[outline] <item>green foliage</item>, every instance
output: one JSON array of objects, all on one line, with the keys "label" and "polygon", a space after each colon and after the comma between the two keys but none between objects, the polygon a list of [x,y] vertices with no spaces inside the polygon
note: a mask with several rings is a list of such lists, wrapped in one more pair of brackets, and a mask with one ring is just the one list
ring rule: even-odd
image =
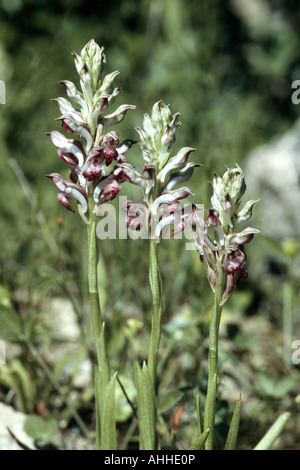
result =
[{"label": "green foliage", "polygon": [[50,418],[51,419],[46,420],[38,416],[30,415],[26,420],[24,425],[24,429],[27,434],[35,440],[35,444],[39,447],[43,447],[51,443],[53,439],[57,432],[57,426],[55,420]]}]

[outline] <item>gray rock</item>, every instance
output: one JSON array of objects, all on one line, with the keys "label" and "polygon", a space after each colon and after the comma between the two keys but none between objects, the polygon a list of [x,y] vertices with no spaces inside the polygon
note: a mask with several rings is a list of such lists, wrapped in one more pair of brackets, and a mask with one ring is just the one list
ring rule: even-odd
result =
[{"label": "gray rock", "polygon": [[24,423],[27,417],[24,413],[16,411],[10,406],[0,402],[0,450],[22,450],[22,448],[14,439],[9,432],[8,429],[10,429],[15,437],[19,441],[31,450],[35,450],[33,439],[26,434],[23,428],[24,427]]},{"label": "gray rock", "polygon": [[293,128],[280,137],[276,138],[269,143],[261,146],[251,152],[248,156],[243,167],[245,173],[247,188],[247,199],[252,198],[260,198],[260,202],[255,205],[251,223],[266,235],[281,240],[287,238],[295,238],[300,236],[300,188],[299,184],[300,166],[300,119],[295,124]]}]

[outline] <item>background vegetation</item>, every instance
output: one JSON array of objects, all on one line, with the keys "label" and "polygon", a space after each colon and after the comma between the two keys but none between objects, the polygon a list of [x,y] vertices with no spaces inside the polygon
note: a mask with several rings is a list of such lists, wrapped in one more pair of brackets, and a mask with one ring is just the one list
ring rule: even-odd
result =
[{"label": "background vegetation", "polygon": [[[40,417],[45,425],[43,445],[68,446],[56,436],[69,436],[77,432],[78,425],[65,399],[74,405],[87,427],[94,428],[92,384],[88,374],[83,385],[75,381],[82,368],[93,355],[89,342],[89,323],[85,274],[86,259],[85,228],[77,216],[65,211],[57,201],[55,189],[43,174],[62,171],[63,166],[45,132],[59,130],[57,105],[51,99],[65,94],[59,79],[78,81],[70,52],[79,51],[92,38],[105,48],[110,71],[121,70],[117,81],[124,91],[117,103],[136,104],[136,111],[129,112],[119,129],[121,138],[138,138],[134,129],[159,98],[170,104],[172,112],[181,112],[182,125],[178,130],[178,149],[184,146],[197,147],[192,159],[204,165],[194,174],[191,184],[197,201],[209,205],[211,171],[223,172],[226,165],[243,164],[250,150],[289,129],[299,115],[299,108],[291,103],[291,82],[300,78],[299,30],[300,8],[296,0],[219,1],[215,0],[117,0],[89,2],[82,0],[0,0],[0,79],[6,82],[6,105],[0,105],[0,305],[0,336],[7,344],[7,365],[0,365],[0,400],[33,417]],[[222,444],[234,402],[241,390],[244,404],[238,448],[251,449],[275,418],[299,390],[299,368],[291,363],[291,339],[299,339],[299,279],[290,268],[299,248],[299,233],[294,233],[292,240],[277,240],[274,220],[274,237],[267,240],[262,233],[249,247],[249,279],[242,284],[224,312],[221,345],[222,376],[218,414],[219,439]],[[208,319],[211,307],[211,296],[202,266],[195,252],[186,251],[182,240],[165,241],[160,254],[165,291],[164,332],[161,355],[161,435],[166,448],[175,442],[179,449],[185,449],[195,437],[195,395],[205,392]],[[132,381],[133,360],[145,358],[151,312],[148,282],[148,254],[146,241],[127,240],[99,241],[103,267],[100,273],[103,306],[108,323],[112,366],[117,369],[129,395],[133,392]],[[133,412],[120,393],[119,406],[119,425],[120,445],[128,449],[135,445],[136,433]],[[277,447],[300,449],[299,413],[291,421]],[[70,335],[63,336],[60,328],[68,317],[63,311],[72,305],[77,321],[64,329],[79,328],[82,342]],[[141,169],[140,151],[136,147],[127,157]],[[53,321],[53,302],[60,299],[58,327]],[[35,437],[37,427],[44,424],[30,420],[27,431]],[[124,185],[123,194],[137,198],[130,186]],[[268,265],[259,263],[268,252]],[[174,417],[180,417],[177,432]]]}]

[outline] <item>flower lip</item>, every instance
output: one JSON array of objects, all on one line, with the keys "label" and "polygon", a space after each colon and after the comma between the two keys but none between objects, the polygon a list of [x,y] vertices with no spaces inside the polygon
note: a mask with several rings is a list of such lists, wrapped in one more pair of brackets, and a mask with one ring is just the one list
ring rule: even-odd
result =
[{"label": "flower lip", "polygon": [[[83,213],[87,212],[88,208],[87,200],[87,196],[85,190],[78,184],[71,182],[66,181],[60,174],[56,173],[49,174],[44,175],[51,179],[56,186],[59,190],[62,195],[66,198],[71,197],[75,198],[82,207]],[[64,198],[63,201],[59,200],[65,205],[67,204]]]}]

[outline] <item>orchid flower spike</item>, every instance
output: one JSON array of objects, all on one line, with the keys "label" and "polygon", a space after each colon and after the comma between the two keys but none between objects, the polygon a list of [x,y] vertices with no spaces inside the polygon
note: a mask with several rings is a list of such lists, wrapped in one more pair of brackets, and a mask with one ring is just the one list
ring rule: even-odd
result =
[{"label": "orchid flower spike", "polygon": [[58,200],[69,210],[74,211],[68,198],[75,198],[79,205],[79,211],[87,224],[89,219],[89,210],[93,210],[93,205],[114,199],[121,189],[121,184],[124,180],[123,173],[117,165],[125,162],[125,154],[135,142],[130,139],[120,142],[118,132],[106,129],[121,122],[124,118],[127,111],[136,107],[129,104],[123,104],[110,114],[106,114],[107,109],[115,100],[122,89],[113,87],[113,81],[119,72],[117,71],[106,74],[107,63],[103,48],[99,47],[92,39],[82,50],[80,54],[73,53],[75,64],[80,80],[81,91],[77,89],[74,83],[66,80],[59,82],[64,85],[67,96],[74,104],[62,97],[56,98],[61,114],[58,118],[62,123],[62,130],[68,134],[76,134],[77,138],[67,138],[64,133],[53,131],[48,134],[57,150],[59,156],[69,168],[69,182],[55,172],[45,176],[50,177],[59,190]]},{"label": "orchid flower spike", "polygon": [[251,200],[246,203],[241,210],[240,206],[242,197],[246,191],[245,177],[240,167],[236,166],[235,168],[228,169],[221,178],[215,173],[211,184],[213,192],[211,199],[212,207],[208,212],[207,217],[205,221],[200,221],[196,214],[193,214],[192,219],[195,229],[195,246],[199,253],[201,261],[205,262],[207,276],[213,291],[218,280],[224,272],[226,276],[226,283],[221,304],[222,307],[231,295],[237,283],[248,277],[247,262],[245,250],[245,245],[251,242],[255,234],[260,232],[256,229],[250,226],[239,232],[235,229],[240,223],[248,221],[251,217],[254,204],[260,199]]},{"label": "orchid flower spike", "polygon": [[[162,229],[174,224],[172,235],[183,229],[185,225],[179,201],[192,194],[188,187],[176,187],[186,181],[192,176],[194,169],[201,165],[191,162],[187,163],[189,156],[196,149],[189,147],[182,148],[177,154],[173,155],[176,128],[180,125],[179,119],[180,113],[172,114],[169,108],[163,101],[158,101],[153,106],[151,115],[145,114],[143,122],[143,129],[139,127],[136,128],[140,138],[140,146],[144,163],[141,173],[128,164],[120,165],[123,169],[123,178],[143,189],[144,199],[147,209],[148,223],[151,228],[151,236],[159,241],[162,233]],[[131,227],[136,227],[136,231],[141,229],[141,223],[134,224],[131,216]]]}]

